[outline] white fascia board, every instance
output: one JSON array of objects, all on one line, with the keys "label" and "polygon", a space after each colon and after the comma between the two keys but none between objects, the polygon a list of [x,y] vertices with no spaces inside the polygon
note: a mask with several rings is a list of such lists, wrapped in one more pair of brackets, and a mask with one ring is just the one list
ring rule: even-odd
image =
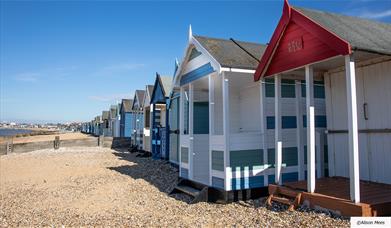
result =
[{"label": "white fascia board", "polygon": [[221,69],[222,73],[223,71],[227,72],[231,72],[246,73],[254,74],[255,72],[255,70],[249,69],[232,68],[229,67],[222,67]]},{"label": "white fascia board", "polygon": [[217,72],[220,73],[222,72],[222,68],[220,64],[205,48],[192,36],[191,42],[197,49],[199,51],[207,56],[212,60],[210,61],[213,68],[216,69]]}]

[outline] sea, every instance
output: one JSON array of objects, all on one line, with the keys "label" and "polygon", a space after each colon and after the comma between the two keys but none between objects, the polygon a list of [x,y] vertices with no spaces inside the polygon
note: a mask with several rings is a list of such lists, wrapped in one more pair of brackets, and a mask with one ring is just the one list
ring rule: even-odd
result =
[{"label": "sea", "polygon": [[19,134],[25,134],[33,132],[31,131],[33,130],[24,129],[20,129],[4,128],[0,128],[0,137],[3,136],[13,136]]}]

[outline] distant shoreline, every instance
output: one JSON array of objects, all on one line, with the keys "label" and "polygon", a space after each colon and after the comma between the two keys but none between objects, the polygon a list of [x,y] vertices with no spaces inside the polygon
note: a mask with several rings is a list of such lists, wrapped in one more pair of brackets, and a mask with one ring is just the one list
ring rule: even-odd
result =
[{"label": "distant shoreline", "polygon": [[[0,128],[0,142],[7,139],[8,138],[14,138],[25,137],[41,135],[47,135],[56,134],[59,132],[56,130],[47,129],[37,128]],[[1,132],[1,131],[4,131],[2,135]]]}]

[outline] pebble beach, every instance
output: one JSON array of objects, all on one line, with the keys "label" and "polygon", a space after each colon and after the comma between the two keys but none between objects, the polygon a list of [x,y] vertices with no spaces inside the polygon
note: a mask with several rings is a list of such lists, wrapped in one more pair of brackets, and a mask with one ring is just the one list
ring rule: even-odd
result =
[{"label": "pebble beach", "polygon": [[227,204],[204,203],[188,204],[185,197],[179,195],[169,196],[168,194],[177,183],[178,170],[165,161],[142,158],[127,152],[95,147],[73,147],[67,148],[40,150],[22,154],[12,154],[0,156],[0,227],[31,226],[104,226],[159,227],[208,227],[212,226],[281,227],[349,227],[349,220],[327,213],[311,210],[304,207],[292,212],[287,211],[283,206],[276,204],[271,208],[266,207],[264,198]]}]

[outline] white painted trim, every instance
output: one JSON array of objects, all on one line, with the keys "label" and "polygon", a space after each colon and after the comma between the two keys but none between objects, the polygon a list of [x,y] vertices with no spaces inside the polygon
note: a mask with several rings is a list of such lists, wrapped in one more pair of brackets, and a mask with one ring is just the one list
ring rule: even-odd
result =
[{"label": "white painted trim", "polygon": [[349,163],[350,185],[350,196],[352,201],[356,203],[360,203],[360,190],[359,167],[359,155],[358,132],[357,109],[356,83],[355,68],[355,63],[353,55],[346,55],[345,58],[346,80],[348,117],[348,126],[349,132],[348,136],[349,146]]},{"label": "white painted trim", "polygon": [[184,87],[180,87],[180,94],[179,101],[180,105],[179,110],[180,108],[179,119],[179,152],[178,150],[179,155],[178,157],[179,161],[178,161],[180,165],[179,169],[179,173],[180,177],[182,175],[181,170],[181,164],[182,164],[181,160],[181,156],[182,140],[184,128],[184,121],[183,123],[184,117]]},{"label": "white painted trim", "polygon": [[214,123],[213,119],[214,115],[214,79],[212,76],[212,74],[209,74],[208,77],[208,86],[209,106],[209,185],[212,186],[212,149],[213,151],[212,144],[212,140],[214,127]]},{"label": "white painted trim", "polygon": [[226,67],[221,67],[221,71],[224,72],[230,72],[245,73],[254,74],[255,72],[255,70],[249,69],[234,68]]},{"label": "white painted trim", "polygon": [[225,182],[225,190],[229,191],[230,189],[231,191],[231,183],[230,185],[232,175],[231,170],[229,167],[230,162],[229,161],[229,142],[230,134],[229,136],[230,131],[229,114],[229,80],[226,76],[224,72],[222,72],[222,77],[223,106],[223,124],[224,146],[224,157],[225,177],[226,175]]},{"label": "white painted trim", "polygon": [[[266,125],[265,104],[265,99],[264,78],[261,78],[259,83],[260,101],[260,114],[261,122],[260,120],[261,128],[261,135],[262,145],[261,145],[263,152],[263,156],[264,164],[268,162],[267,144],[266,141],[267,139],[266,134],[267,128],[266,130]],[[264,175],[264,186],[267,186],[268,184],[268,177],[265,173]]]},{"label": "white painted trim", "polygon": [[302,133],[303,131],[303,119],[302,106],[301,81],[297,80],[295,82],[296,102],[296,113],[297,121],[296,136],[298,152],[298,178],[299,180],[303,180],[305,179],[304,166],[304,146]]},{"label": "white painted trim", "polygon": [[316,170],[315,163],[315,121],[314,98],[313,75],[313,67],[309,65],[305,66],[306,90],[306,105],[307,127],[307,191],[311,193],[315,192],[315,178],[316,178],[315,174]]},{"label": "white painted trim", "polygon": [[194,179],[194,154],[195,156],[194,149],[194,144],[193,117],[194,111],[193,113],[194,107],[194,88],[193,83],[189,83],[189,146],[190,144],[189,149],[189,179]]},{"label": "white painted trim", "polygon": [[281,168],[282,170],[282,137],[281,106],[281,76],[282,75],[278,74],[274,76],[275,84],[275,137],[275,183],[281,185],[282,183]]}]

